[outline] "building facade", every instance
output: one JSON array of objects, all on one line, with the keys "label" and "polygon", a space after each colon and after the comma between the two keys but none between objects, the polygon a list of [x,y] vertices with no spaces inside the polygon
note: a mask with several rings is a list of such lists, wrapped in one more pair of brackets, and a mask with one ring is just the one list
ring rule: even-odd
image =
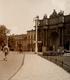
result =
[{"label": "building facade", "polygon": [[35,51],[35,30],[32,29],[32,30],[27,31],[27,51]]},{"label": "building facade", "polygon": [[8,44],[11,50],[20,51],[27,51],[27,34],[21,34],[19,35],[13,35],[9,36],[9,39]]},{"label": "building facade", "polygon": [[47,18],[47,15],[44,15],[43,19],[39,19],[38,22],[39,22],[38,27],[38,41],[41,41],[40,46],[38,44],[38,50],[40,48],[41,49],[46,48],[46,50],[55,50],[55,51],[60,47],[64,48],[69,50],[70,48],[70,27],[69,29],[70,25],[70,15],[64,15],[64,12],[62,11],[61,10],[58,14],[54,9],[53,13],[48,17],[50,18]]}]

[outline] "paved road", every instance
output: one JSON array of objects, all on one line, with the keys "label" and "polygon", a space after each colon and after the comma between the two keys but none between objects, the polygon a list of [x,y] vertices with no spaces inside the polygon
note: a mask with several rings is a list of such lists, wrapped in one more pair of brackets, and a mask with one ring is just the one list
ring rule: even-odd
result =
[{"label": "paved road", "polygon": [[45,58],[42,58],[36,54],[25,54],[25,56],[24,65],[16,75],[11,79],[9,80],[70,80],[70,74],[65,71],[63,71],[65,70],[55,64],[49,61],[44,59]]},{"label": "paved road", "polygon": [[4,56],[3,52],[0,52],[0,80],[8,80],[16,71],[17,73],[17,71],[20,67],[22,63],[23,58],[23,54],[17,54],[17,52],[10,52],[8,56],[6,57],[8,57],[7,62],[5,61],[3,61]]}]

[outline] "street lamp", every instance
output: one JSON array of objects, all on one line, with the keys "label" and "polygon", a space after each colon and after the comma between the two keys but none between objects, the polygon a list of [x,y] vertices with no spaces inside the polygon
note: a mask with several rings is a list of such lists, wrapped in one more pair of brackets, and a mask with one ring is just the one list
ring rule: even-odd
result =
[{"label": "street lamp", "polygon": [[36,39],[35,43],[36,41],[35,46],[35,53],[39,52],[38,51],[38,36],[37,38],[38,28],[39,20],[39,16],[36,16],[35,19],[35,25],[36,35]]}]

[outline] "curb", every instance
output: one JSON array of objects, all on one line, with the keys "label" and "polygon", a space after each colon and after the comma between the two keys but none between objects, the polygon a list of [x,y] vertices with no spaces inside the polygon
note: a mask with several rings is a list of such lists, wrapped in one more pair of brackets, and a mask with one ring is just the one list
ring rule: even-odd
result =
[{"label": "curb", "polygon": [[8,80],[10,80],[17,74],[24,64],[25,54],[23,56],[22,62],[20,66],[17,70]]}]

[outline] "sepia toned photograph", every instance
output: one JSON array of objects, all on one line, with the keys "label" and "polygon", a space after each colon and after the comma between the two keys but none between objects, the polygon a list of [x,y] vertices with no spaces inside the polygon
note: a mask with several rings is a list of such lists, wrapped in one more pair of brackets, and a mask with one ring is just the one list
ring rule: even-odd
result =
[{"label": "sepia toned photograph", "polygon": [[0,80],[70,80],[70,0],[0,0]]}]

